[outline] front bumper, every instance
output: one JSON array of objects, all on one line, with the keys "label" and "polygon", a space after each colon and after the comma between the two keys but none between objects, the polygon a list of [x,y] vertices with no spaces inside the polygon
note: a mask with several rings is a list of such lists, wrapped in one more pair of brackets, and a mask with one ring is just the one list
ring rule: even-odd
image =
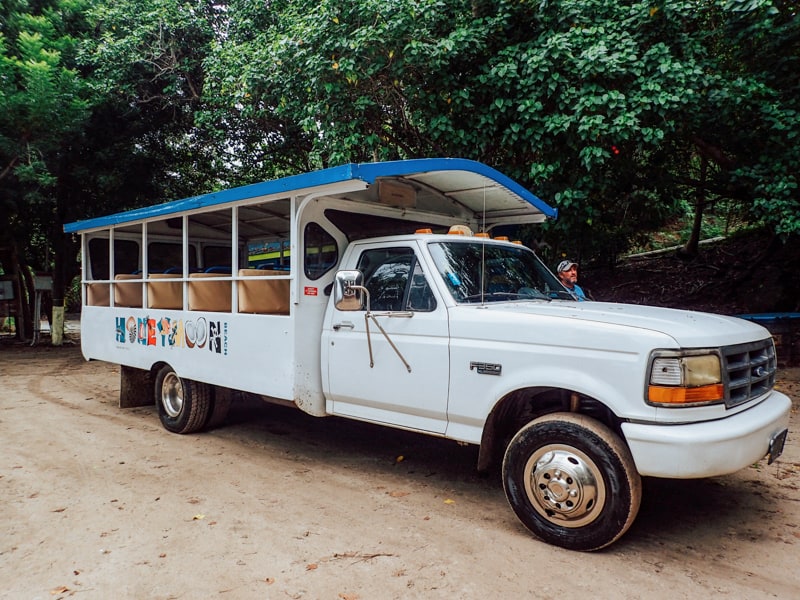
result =
[{"label": "front bumper", "polygon": [[643,476],[686,479],[716,476],[735,472],[763,458],[769,450],[771,440],[788,427],[791,400],[782,393],[773,391],[768,397],[752,408],[723,419],[679,425],[665,425],[634,423],[622,423],[622,430],[633,456],[638,472]]}]

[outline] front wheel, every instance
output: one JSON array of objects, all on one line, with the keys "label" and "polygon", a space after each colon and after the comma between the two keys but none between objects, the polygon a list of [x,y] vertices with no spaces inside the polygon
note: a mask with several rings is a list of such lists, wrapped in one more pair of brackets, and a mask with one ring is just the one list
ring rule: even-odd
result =
[{"label": "front wheel", "polygon": [[513,510],[525,526],[544,541],[568,549],[584,551],[598,550],[612,543],[625,533],[637,515],[641,499],[641,480],[628,449],[619,437],[606,426],[588,417],[572,413],[556,413],[531,421],[515,435],[507,448],[503,463],[503,480],[506,496]]},{"label": "front wheel", "polygon": [[154,392],[155,400],[162,425],[169,431],[181,434],[193,433],[203,428],[208,420],[211,403],[211,390],[207,384],[179,377],[170,366],[164,366],[159,371],[155,379]]}]

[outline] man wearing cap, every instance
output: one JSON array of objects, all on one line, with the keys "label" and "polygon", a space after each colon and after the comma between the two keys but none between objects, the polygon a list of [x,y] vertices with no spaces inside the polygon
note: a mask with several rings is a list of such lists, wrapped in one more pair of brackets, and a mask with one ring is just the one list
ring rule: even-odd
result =
[{"label": "man wearing cap", "polygon": [[557,275],[562,283],[577,301],[584,301],[587,299],[585,294],[581,287],[577,285],[577,273],[578,265],[570,260],[562,260],[557,267]]}]

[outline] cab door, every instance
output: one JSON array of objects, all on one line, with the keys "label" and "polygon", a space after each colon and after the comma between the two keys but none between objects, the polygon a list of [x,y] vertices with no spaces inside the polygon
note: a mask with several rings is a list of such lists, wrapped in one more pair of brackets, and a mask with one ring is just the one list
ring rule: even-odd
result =
[{"label": "cab door", "polygon": [[374,321],[365,319],[366,311],[339,311],[332,304],[326,317],[323,335],[323,362],[327,357],[328,413],[428,432],[442,433],[446,430],[449,372],[447,309],[437,296],[429,278],[412,245],[365,247],[360,254],[357,267],[364,277],[364,286],[369,292],[369,306],[386,337]]}]

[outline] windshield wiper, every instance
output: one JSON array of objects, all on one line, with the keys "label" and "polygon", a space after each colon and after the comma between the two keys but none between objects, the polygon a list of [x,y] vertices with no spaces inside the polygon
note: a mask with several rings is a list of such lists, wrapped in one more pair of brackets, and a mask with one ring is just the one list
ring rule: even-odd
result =
[{"label": "windshield wiper", "polygon": [[552,298],[562,299],[569,300],[578,300],[573,294],[568,291],[564,290],[552,290],[550,293]]},{"label": "windshield wiper", "polygon": [[487,292],[483,294],[475,294],[467,296],[460,301],[470,303],[483,301],[488,299],[492,300],[515,299],[513,300],[522,299],[522,300],[537,299],[551,301],[551,297],[529,287],[524,293],[512,292]]}]

